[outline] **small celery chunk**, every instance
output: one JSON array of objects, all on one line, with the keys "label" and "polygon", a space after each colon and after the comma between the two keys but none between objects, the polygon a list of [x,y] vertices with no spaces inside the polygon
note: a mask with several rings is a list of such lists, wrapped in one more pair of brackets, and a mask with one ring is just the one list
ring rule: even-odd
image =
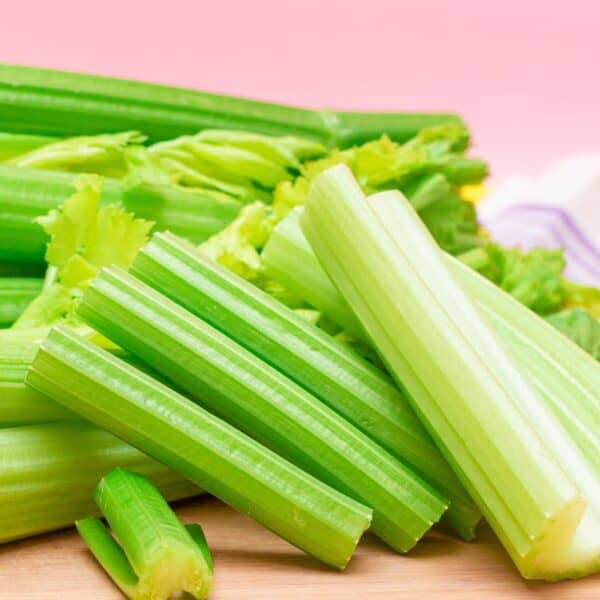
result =
[{"label": "small celery chunk", "polygon": [[114,581],[128,597],[134,600],[168,600],[174,593],[185,592],[198,599],[207,598],[213,584],[213,570],[212,559],[201,527],[197,524],[185,526],[181,523],[159,492],[144,476],[116,467],[100,481],[95,490],[94,499],[121,544],[109,533],[100,520],[94,517],[89,517],[76,522],[78,531],[96,558]]}]

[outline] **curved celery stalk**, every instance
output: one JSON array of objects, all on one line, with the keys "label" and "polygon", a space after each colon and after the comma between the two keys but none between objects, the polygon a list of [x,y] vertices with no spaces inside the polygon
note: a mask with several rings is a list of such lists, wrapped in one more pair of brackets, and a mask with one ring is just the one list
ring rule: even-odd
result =
[{"label": "curved celery stalk", "polygon": [[0,429],[0,542],[5,542],[73,525],[75,520],[87,514],[99,514],[92,500],[92,493],[99,479],[111,469],[117,466],[133,470],[148,477],[170,501],[199,494],[199,489],[176,473],[108,433],[81,421],[74,421]]},{"label": "curved celery stalk", "polygon": [[66,329],[54,328],[38,350],[25,382],[82,416],[109,430],[169,466],[241,512],[249,515],[279,535],[327,564],[340,568],[347,564],[362,533],[370,523],[371,511],[307,474],[234,428],[202,409],[168,387]]},{"label": "curved celery stalk", "polygon": [[[43,262],[47,236],[43,229],[33,220],[56,208],[75,191],[74,183],[76,174],[57,172],[0,165],[0,260],[9,260],[13,262]],[[140,218],[155,221],[155,229],[161,230],[168,229],[195,242],[200,243],[224,227],[237,216],[241,205],[232,200],[200,191],[184,189],[174,186],[145,183],[129,184],[105,177],[100,203],[105,204],[122,202],[127,211],[134,212]]]},{"label": "curved celery stalk", "polygon": [[270,296],[213,261],[199,255],[194,248],[170,233],[154,234],[151,240],[140,252],[129,270],[137,277],[214,326],[313,394],[356,426],[389,452],[414,469],[449,498],[452,503],[443,518],[468,539],[472,538],[480,513],[435,446],[403,396],[387,376],[353,351]]},{"label": "curved celery stalk", "polygon": [[199,525],[189,526],[194,535],[181,523],[157,490],[144,476],[117,467],[102,478],[94,493],[94,499],[101,512],[106,518],[120,544],[110,534],[99,519],[90,517],[75,522],[79,533],[102,566],[127,596],[133,600],[169,600],[174,594],[185,592],[199,599],[207,598],[213,583],[212,561],[204,535]]},{"label": "curved celery stalk", "polygon": [[0,277],[0,328],[10,326],[18,318],[29,303],[41,292],[43,281],[41,278],[18,277]]},{"label": "curved celery stalk", "polygon": [[394,210],[389,210],[388,194],[372,197],[369,204],[349,171],[344,166],[330,169],[315,179],[302,219],[303,228],[315,252],[376,345],[385,362],[410,395],[413,405],[525,577],[556,579],[579,575],[599,568],[595,506],[586,511],[586,503],[600,497],[600,481],[538,395],[532,392],[518,369],[500,345],[477,310],[452,277],[440,251],[408,202],[395,192]]},{"label": "curved celery stalk", "polygon": [[113,267],[104,270],[90,285],[79,306],[79,315],[90,325],[130,352],[139,357],[190,395],[195,401],[316,477],[373,509],[373,531],[399,552],[410,550],[446,509],[446,501],[434,492],[414,473],[322,402],[235,342],[123,270]]},{"label": "curved celery stalk", "polygon": [[275,135],[294,134],[318,140],[332,146],[349,146],[367,141],[387,133],[393,140],[404,141],[411,138],[423,127],[451,122],[462,124],[459,116],[447,114],[338,112],[312,110],[143,82],[11,65],[0,65],[0,130],[66,136],[137,130],[149,136],[152,141],[163,140],[205,129],[231,129]]}]

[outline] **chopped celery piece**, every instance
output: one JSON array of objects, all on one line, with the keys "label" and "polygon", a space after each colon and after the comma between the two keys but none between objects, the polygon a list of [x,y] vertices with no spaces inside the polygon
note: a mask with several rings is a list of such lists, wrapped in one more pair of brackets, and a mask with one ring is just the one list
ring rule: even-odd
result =
[{"label": "chopped celery piece", "polygon": [[392,138],[401,141],[411,138],[423,127],[449,122],[461,124],[460,117],[450,114],[336,112],[327,110],[318,111],[156,84],[83,74],[11,65],[0,65],[0,130],[64,136],[138,130],[149,136],[152,141],[164,140],[185,134],[193,134],[204,129],[232,129],[274,135],[297,135],[320,141],[331,146],[349,146],[375,138],[385,132]]},{"label": "chopped celery piece", "polygon": [[472,538],[480,513],[435,446],[401,393],[385,374],[340,342],[264,292],[211,260],[199,255],[196,249],[169,233],[154,234],[151,240],[140,252],[129,270],[137,277],[172,299],[230,337],[303,387],[331,407],[384,448],[414,469],[449,498],[452,504],[443,518],[466,538]]},{"label": "chopped celery piece", "polygon": [[87,514],[99,514],[92,500],[92,493],[99,479],[111,469],[117,466],[133,470],[148,477],[170,501],[199,494],[199,489],[176,473],[103,430],[81,421],[71,421],[0,429],[0,542],[5,542],[74,525],[75,520]]},{"label": "chopped celery piece", "polygon": [[36,391],[25,385],[25,376],[37,349],[37,344],[28,342],[18,343],[12,343],[4,341],[0,345],[0,428],[19,425],[23,425],[73,419],[75,415],[43,394]]},{"label": "chopped celery piece", "polygon": [[340,568],[347,564],[362,533],[370,525],[371,510],[314,478],[158,381],[64,328],[57,327],[52,330],[41,346],[28,373],[26,382],[83,417],[112,432],[173,469],[241,512],[249,515],[285,539],[327,564]]},{"label": "chopped celery piece", "polygon": [[53,142],[57,139],[56,138],[45,136],[16,133],[12,133],[0,132],[0,162],[7,160]]},{"label": "chopped celery piece", "polygon": [[398,551],[408,551],[441,516],[446,507],[446,500],[428,487],[418,476],[338,414],[305,390],[222,333],[129,274],[115,267],[105,269],[93,282],[82,299],[78,313],[89,325],[154,368],[181,388],[206,409],[229,422],[316,477],[373,509],[372,530]]},{"label": "chopped celery piece", "polygon": [[110,534],[100,520],[91,516],[76,522],[78,531],[94,555],[121,590],[132,600],[170,600],[174,594],[185,593],[202,600],[208,597],[213,581],[212,561],[203,532],[198,525],[191,525],[194,535],[181,523],[158,491],[144,476],[116,467],[101,479],[94,492],[94,499],[102,514],[107,520],[118,541]]},{"label": "chopped celery piece", "polygon": [[[76,174],[31,169],[0,165],[0,260],[29,263],[42,262],[48,236],[34,220],[57,207],[74,193]],[[135,212],[136,216],[154,221],[158,230],[168,229],[197,243],[201,242],[223,228],[238,214],[240,206],[237,202],[203,191],[183,189],[179,187],[132,181],[130,184],[106,177],[102,188],[101,205],[122,202],[127,211]]]},{"label": "chopped celery piece", "polygon": [[12,325],[25,309],[30,302],[41,292],[43,281],[41,278],[17,277],[0,277],[0,328]]},{"label": "chopped celery piece", "polygon": [[314,251],[376,346],[391,372],[407,391],[418,414],[500,538],[524,577],[554,579],[584,575],[600,568],[600,505],[600,476],[582,454],[566,428],[554,417],[541,395],[532,390],[513,361],[446,266],[446,260],[412,208],[397,191],[379,194],[367,201],[348,169],[342,165],[326,171],[314,181],[301,222]]}]

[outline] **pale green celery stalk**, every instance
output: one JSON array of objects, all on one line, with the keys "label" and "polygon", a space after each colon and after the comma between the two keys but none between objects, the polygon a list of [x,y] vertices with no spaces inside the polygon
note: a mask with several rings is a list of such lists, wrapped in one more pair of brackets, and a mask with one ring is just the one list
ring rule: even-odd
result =
[{"label": "pale green celery stalk", "polygon": [[26,381],[33,388],[48,395],[74,412],[106,429],[162,462],[241,512],[249,515],[285,539],[327,564],[340,568],[347,564],[362,533],[369,525],[371,518],[370,510],[312,477],[239,431],[201,408],[168,387],[64,328],[55,328],[49,334],[34,359]]},{"label": "pale green celery stalk", "polygon": [[303,208],[298,206],[290,212],[274,229],[261,254],[261,262],[267,275],[295,293],[314,307],[328,316],[346,331],[360,339],[365,339],[364,331],[347,303],[335,287],[319,262],[302,231],[300,224],[300,218]]},{"label": "pale green celery stalk", "polygon": [[169,600],[174,594],[185,593],[202,600],[208,597],[213,584],[213,569],[211,556],[201,527],[196,524],[184,526],[158,491],[144,476],[116,467],[101,479],[94,492],[94,499],[102,514],[107,520],[117,541],[98,518],[90,517],[76,521],[78,531],[94,555],[113,580],[131,600]]},{"label": "pale green celery stalk", "polygon": [[[397,381],[406,389],[418,414],[506,547],[522,574],[530,578],[556,579],[583,575],[600,567],[599,527],[596,503],[600,497],[600,479],[538,394],[534,393],[476,308],[452,277],[436,244],[408,202],[396,191],[376,196],[368,202],[346,166],[337,166],[315,178],[302,219],[303,229],[317,256],[361,322]],[[394,202],[384,202],[390,193],[394,195]]]},{"label": "pale green celery stalk", "polygon": [[31,301],[41,292],[43,281],[41,278],[19,277],[0,277],[0,328],[12,325]]},{"label": "pale green celery stalk", "polygon": [[5,341],[0,341],[0,428],[73,419],[75,415],[56,402],[25,385],[25,376],[39,344],[26,342],[20,343],[12,343]]},{"label": "pale green celery stalk", "polygon": [[532,381],[550,409],[569,432],[571,437],[600,474],[600,366],[597,361],[544,319],[536,314],[505,292],[452,257],[446,257],[447,264],[456,280],[476,303],[519,363],[523,372]]},{"label": "pale green celery stalk", "polygon": [[447,503],[409,469],[334,411],[288,378],[216,329],[121,269],[112,267],[103,270],[86,291],[77,313],[91,326],[171,380],[201,405],[321,480],[373,509],[373,531],[398,551],[408,551],[441,516]]},{"label": "pale green celery stalk", "polygon": [[184,134],[193,134],[204,129],[231,129],[275,135],[293,134],[318,140],[328,145],[347,147],[377,138],[386,132],[393,140],[402,141],[410,139],[423,127],[446,123],[463,123],[458,116],[449,114],[338,112],[313,110],[142,82],[19,66],[0,65],[0,130],[66,136],[137,130],[149,136],[151,141],[165,140]]},{"label": "pale green celery stalk", "polygon": [[99,479],[111,469],[118,466],[143,474],[151,480],[170,501],[201,494],[198,488],[173,471],[105,431],[82,421],[71,421],[0,429],[0,542],[6,542],[74,525],[76,519],[92,514],[99,514],[92,498],[93,491]]},{"label": "pale green celery stalk", "polygon": [[[75,174],[0,165],[0,260],[22,263],[43,263],[47,235],[34,219],[56,208],[74,193]],[[128,211],[134,211],[137,217],[155,221],[156,230],[168,229],[187,238],[196,243],[200,243],[221,229],[237,216],[240,206],[237,202],[197,190],[185,190],[175,186],[170,186],[139,183],[130,186],[125,182],[105,177],[102,192],[101,202],[105,204],[122,202]]]},{"label": "pale green celery stalk", "polygon": [[[476,301],[521,368],[549,406],[570,430],[576,443],[589,460],[600,467],[600,442],[596,433],[600,424],[600,405],[596,390],[600,389],[600,372],[595,361],[578,347],[574,349],[564,335],[498,287],[473,271],[485,267],[489,259],[486,251],[476,248],[455,258],[445,254],[447,265],[472,299]],[[287,288],[306,298],[317,308],[329,315],[341,315],[338,322],[350,325],[357,320],[327,275],[301,231],[298,211],[285,218],[275,229],[261,256],[268,275],[285,284]],[[549,390],[560,391],[560,397],[548,395]],[[337,306],[339,310],[330,313],[326,310],[331,306]],[[310,289],[304,287],[308,281]]]},{"label": "pale green celery stalk", "polygon": [[344,344],[336,340],[269,295],[213,261],[198,254],[194,247],[168,233],[159,233],[141,250],[130,268],[130,272],[227,335],[287,376],[335,410],[389,452],[407,464],[448,497],[451,503],[443,518],[464,537],[471,540],[481,515],[425,431],[402,394],[387,376]]},{"label": "pale green celery stalk", "polygon": [[0,132],[0,162],[28,152],[35,149],[56,141],[56,138],[46,136],[26,134]]}]

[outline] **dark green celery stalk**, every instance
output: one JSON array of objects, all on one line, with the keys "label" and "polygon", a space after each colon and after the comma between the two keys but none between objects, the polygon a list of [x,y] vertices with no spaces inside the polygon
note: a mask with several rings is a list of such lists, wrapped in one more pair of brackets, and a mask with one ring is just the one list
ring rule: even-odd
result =
[{"label": "dark green celery stalk", "polygon": [[82,421],[71,421],[0,429],[0,542],[6,542],[73,525],[76,519],[88,514],[99,515],[92,499],[92,493],[99,479],[112,468],[118,466],[138,472],[149,478],[170,501],[199,494],[199,489],[176,473],[105,431]]},{"label": "dark green celery stalk", "polygon": [[139,253],[130,269],[135,276],[217,328],[286,375],[334,409],[384,448],[418,472],[433,485],[449,497],[451,504],[443,518],[464,537],[471,540],[481,515],[468,495],[413,412],[408,402],[389,377],[344,344],[336,340],[275,299],[213,261],[198,254],[193,247],[168,232],[155,234],[151,240]]},{"label": "dark green celery stalk", "polygon": [[72,411],[108,430],[172,468],[241,512],[249,515],[285,539],[329,565],[342,568],[347,564],[362,533],[370,523],[371,511],[304,472],[236,429],[219,419],[153,378],[64,328],[54,328],[43,343],[32,364],[26,380],[31,387],[51,397]]},{"label": "dark green celery stalk", "polygon": [[362,143],[386,133],[394,140],[403,141],[412,138],[422,127],[451,122],[461,123],[460,117],[448,114],[336,112],[312,110],[143,82],[11,65],[0,65],[0,130],[66,136],[137,130],[148,136],[151,141],[164,140],[206,129],[233,129],[275,135],[293,134],[318,140],[331,146],[349,146]]},{"label": "dark green celery stalk", "polygon": [[408,551],[441,516],[447,503],[409,469],[334,411],[305,390],[225,335],[121,269],[109,268],[102,271],[84,295],[79,308],[79,315],[90,325],[122,347],[143,360],[182,389],[205,408],[239,428],[310,473],[344,493],[374,509],[372,530],[398,551]]},{"label": "dark green celery stalk", "polygon": [[40,278],[20,277],[0,277],[0,328],[11,326],[21,314],[26,307],[40,292],[44,281]]},{"label": "dark green celery stalk", "polygon": [[200,600],[207,598],[213,584],[213,569],[212,560],[205,537],[200,526],[196,524],[185,526],[180,522],[158,491],[144,476],[116,467],[101,479],[95,490],[94,499],[117,539],[111,535],[98,518],[90,517],[77,521],[76,525],[80,534],[94,555],[114,581],[128,597],[134,600],[168,600],[176,594],[186,593]]},{"label": "dark green celery stalk", "polygon": [[[38,263],[43,261],[47,236],[34,219],[57,207],[74,192],[75,174],[0,165],[0,260],[21,263]],[[237,216],[240,206],[237,202],[224,200],[202,192],[182,189],[178,187],[140,183],[133,186],[105,177],[101,200],[104,204],[122,202],[126,209],[135,212],[136,216],[154,221],[156,230],[168,229],[195,242],[200,243],[224,227]]]}]

